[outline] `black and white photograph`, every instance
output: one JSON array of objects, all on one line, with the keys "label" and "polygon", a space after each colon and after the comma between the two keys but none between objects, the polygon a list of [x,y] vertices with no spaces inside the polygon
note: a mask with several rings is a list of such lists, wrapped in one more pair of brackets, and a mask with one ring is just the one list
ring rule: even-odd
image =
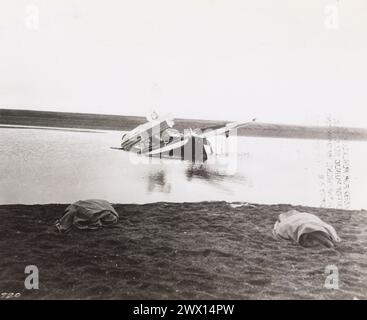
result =
[{"label": "black and white photograph", "polygon": [[[138,302],[127,311],[131,319],[136,315],[158,316],[199,314],[225,316],[235,312],[234,300],[365,300],[367,296],[367,3],[363,0],[240,0],[0,0],[0,302],[7,300],[129,300]],[[148,301],[177,301],[176,309],[144,304]]]}]

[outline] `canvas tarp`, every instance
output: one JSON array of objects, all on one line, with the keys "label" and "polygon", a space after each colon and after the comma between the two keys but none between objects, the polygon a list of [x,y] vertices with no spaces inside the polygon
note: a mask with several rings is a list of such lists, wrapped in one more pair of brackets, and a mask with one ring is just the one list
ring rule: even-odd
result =
[{"label": "canvas tarp", "polygon": [[290,210],[290,211],[280,214],[278,220],[274,225],[273,234],[276,239],[281,239],[292,240],[304,246],[312,246],[320,243],[330,247],[336,242],[340,242],[340,239],[333,227],[323,221],[315,215],[305,212],[300,212],[296,210]]},{"label": "canvas tarp", "polygon": [[96,229],[104,226],[108,226],[114,224],[118,222],[119,215],[115,210],[110,203],[104,200],[93,199],[89,200],[84,200],[78,201],[72,204],[67,207],[64,214],[60,219],[56,221],[56,226],[58,230],[62,232],[66,232],[70,230],[74,227],[78,229]]}]

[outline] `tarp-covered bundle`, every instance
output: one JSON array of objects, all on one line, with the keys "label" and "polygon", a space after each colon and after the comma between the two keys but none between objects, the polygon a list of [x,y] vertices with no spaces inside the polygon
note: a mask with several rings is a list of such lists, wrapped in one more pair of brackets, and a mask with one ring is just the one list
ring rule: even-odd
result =
[{"label": "tarp-covered bundle", "polygon": [[305,212],[300,212],[296,210],[290,210],[290,211],[280,214],[278,220],[274,225],[273,234],[276,239],[292,240],[301,245],[306,247],[315,246],[321,244],[331,248],[336,242],[340,242],[340,239],[333,227],[323,221],[318,217],[312,214]]},{"label": "tarp-covered bundle", "polygon": [[115,210],[110,203],[104,200],[92,199],[90,200],[78,201],[70,205],[66,208],[65,213],[60,219],[56,221],[56,226],[59,231],[64,232],[70,231],[74,227],[78,229],[96,229],[105,226],[109,226],[118,222],[119,215]]}]

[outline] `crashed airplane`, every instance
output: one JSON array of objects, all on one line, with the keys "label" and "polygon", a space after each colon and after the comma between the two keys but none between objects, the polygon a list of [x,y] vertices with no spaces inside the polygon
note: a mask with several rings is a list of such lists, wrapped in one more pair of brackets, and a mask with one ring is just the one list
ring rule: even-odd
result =
[{"label": "crashed airplane", "polygon": [[229,123],[224,126],[219,126],[200,129],[185,129],[183,133],[174,128],[174,121],[170,116],[158,119],[153,119],[122,135],[121,148],[112,148],[131,152],[152,157],[186,160],[194,162],[205,162],[213,151],[208,138],[223,134],[228,138],[231,131],[248,124],[235,122]]}]

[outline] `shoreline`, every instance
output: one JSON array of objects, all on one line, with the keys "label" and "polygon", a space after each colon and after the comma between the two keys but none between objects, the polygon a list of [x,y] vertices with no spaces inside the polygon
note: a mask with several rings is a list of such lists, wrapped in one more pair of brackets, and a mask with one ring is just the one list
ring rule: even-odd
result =
[{"label": "shoreline", "polygon": [[[264,204],[241,201],[212,200],[211,200],[204,200],[200,201],[185,201],[181,202],[173,201],[157,201],[141,203],[129,202],[119,203],[109,202],[114,206],[122,207],[127,206],[137,206],[135,207],[154,205],[186,205],[184,204],[193,205],[201,205],[218,203],[219,204],[225,204],[234,209],[238,209],[242,208],[259,206],[264,207],[277,207],[288,208],[307,211],[308,210],[315,211],[330,212],[346,212],[355,213],[353,212],[367,213],[367,209],[362,208],[358,209],[346,209],[327,207],[319,207],[308,205],[295,204],[287,203],[276,203],[272,204],[262,203]],[[9,207],[10,209],[18,207],[57,207],[62,206],[67,207],[71,203],[57,202],[51,202],[47,203],[6,203],[0,204],[0,209]]]},{"label": "shoreline", "polygon": [[[27,110],[5,109],[0,109],[0,127],[3,125],[39,127],[56,128],[93,130],[124,131],[131,130],[146,121],[145,117],[96,114],[89,114],[61,112]],[[302,139],[341,140],[352,140],[363,141],[367,140],[367,129],[363,128],[355,128],[328,126],[310,126],[279,124],[274,124],[254,122],[245,127],[238,129],[237,133],[239,136]],[[230,121],[207,120],[191,119],[181,119],[179,118],[175,120],[175,128],[181,131],[185,129],[207,128],[213,126],[222,126]]]},{"label": "shoreline", "polygon": [[[65,234],[58,233],[54,225],[55,220],[61,216],[68,204],[22,205],[0,205],[0,215],[2,222],[0,229],[0,287],[4,291],[20,292],[25,299],[200,299],[342,299],[365,298],[367,294],[367,259],[364,254],[367,243],[367,216],[365,210],[345,210],[296,206],[284,204],[266,205],[248,203],[242,206],[232,207],[230,202],[185,202],[184,203],[162,202],[143,204],[113,204],[120,217],[119,223],[113,227],[90,231],[75,231]],[[279,214],[290,209],[309,212],[317,215],[326,222],[334,226],[343,241],[334,248],[304,248],[287,241],[276,241],[272,236],[272,228]],[[24,267],[31,264],[37,265],[40,273],[40,290],[24,290]],[[340,290],[325,289],[325,268],[329,265],[335,265],[339,268]]]}]

